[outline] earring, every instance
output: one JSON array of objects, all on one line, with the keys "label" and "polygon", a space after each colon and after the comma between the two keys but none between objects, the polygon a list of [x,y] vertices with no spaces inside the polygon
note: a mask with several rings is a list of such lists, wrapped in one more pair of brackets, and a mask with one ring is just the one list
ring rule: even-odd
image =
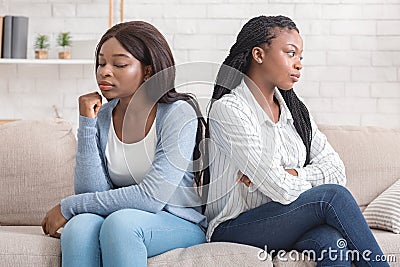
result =
[{"label": "earring", "polygon": [[260,64],[263,62],[261,61],[263,60],[259,59],[256,61]]}]

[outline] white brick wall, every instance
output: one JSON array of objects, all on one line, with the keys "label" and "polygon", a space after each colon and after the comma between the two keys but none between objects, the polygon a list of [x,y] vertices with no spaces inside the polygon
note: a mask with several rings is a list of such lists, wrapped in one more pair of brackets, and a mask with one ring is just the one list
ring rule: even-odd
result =
[{"label": "white brick wall", "polygon": [[[305,45],[302,79],[295,89],[305,100],[317,122],[331,124],[374,125],[388,127],[400,127],[400,0],[193,0],[136,0],[125,2],[125,20],[141,19],[154,24],[166,37],[172,48],[177,63],[198,61],[223,62],[241,27],[250,18],[261,14],[270,15],[282,14],[292,17],[297,24],[303,37]],[[96,90],[93,66],[83,65],[0,64],[0,119],[25,118],[46,118],[55,116],[54,105],[62,116],[76,124],[78,116],[77,105],[77,97],[81,94]],[[29,15],[29,35],[28,56],[33,58],[33,42],[37,33],[50,34],[52,45],[50,56],[55,58],[58,49],[54,44],[59,31],[70,31],[75,41],[92,39],[97,41],[108,26],[108,7],[105,0],[0,0],[0,15]],[[119,20],[119,0],[114,0],[114,24]],[[92,52],[87,55],[88,59],[94,56]],[[187,89],[196,92],[196,87]],[[205,102],[203,95],[201,102]]]}]

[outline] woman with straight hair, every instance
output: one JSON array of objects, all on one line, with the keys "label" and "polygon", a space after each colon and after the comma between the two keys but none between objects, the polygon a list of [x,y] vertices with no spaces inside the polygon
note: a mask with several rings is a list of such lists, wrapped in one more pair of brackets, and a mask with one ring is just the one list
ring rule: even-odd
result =
[{"label": "woman with straight hair", "polygon": [[[178,93],[174,88],[175,72],[173,56],[165,39],[155,27],[146,22],[132,21],[113,26],[102,37],[96,49],[96,77],[101,94],[109,101],[103,105],[101,96],[97,91],[79,97],[79,118],[78,141],[74,179],[75,195],[67,197],[47,213],[42,223],[44,233],[54,237],[61,237],[62,266],[146,266],[148,258],[176,248],[186,247],[205,242],[206,217],[200,211],[200,199],[193,185],[198,179],[199,173],[191,163],[199,158],[199,144],[204,123],[201,118],[196,100],[188,94]],[[61,235],[56,231],[65,225]]]},{"label": "woman with straight hair", "polygon": [[304,103],[294,92],[293,86],[301,78],[303,42],[295,23],[286,16],[260,16],[251,19],[243,27],[218,73],[208,117],[210,142],[210,180],[206,213],[210,223],[207,232],[208,241],[220,241],[240,243],[259,247],[274,255],[281,250],[314,251],[316,266],[351,266],[352,261],[358,266],[388,266],[387,262],[374,260],[381,259],[383,254],[352,195],[344,186],[346,182],[345,169],[342,161],[317,126]]}]

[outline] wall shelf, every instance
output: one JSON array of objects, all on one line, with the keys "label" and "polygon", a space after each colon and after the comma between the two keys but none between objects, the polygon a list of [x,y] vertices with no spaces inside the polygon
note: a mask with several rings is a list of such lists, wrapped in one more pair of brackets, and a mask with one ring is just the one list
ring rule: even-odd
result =
[{"label": "wall shelf", "polygon": [[0,59],[0,64],[57,64],[61,65],[66,64],[79,64],[90,65],[94,65],[94,60],[90,59],[2,59],[4,58]]}]

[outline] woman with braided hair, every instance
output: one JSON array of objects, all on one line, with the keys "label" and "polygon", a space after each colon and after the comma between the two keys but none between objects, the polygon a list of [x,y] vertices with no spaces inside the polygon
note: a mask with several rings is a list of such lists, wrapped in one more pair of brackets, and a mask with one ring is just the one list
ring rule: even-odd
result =
[{"label": "woman with braided hair", "polygon": [[252,19],[244,25],[218,73],[208,119],[208,132],[211,142],[209,146],[210,158],[210,180],[206,213],[210,222],[207,234],[208,241],[236,242],[259,247],[274,255],[281,250],[314,251],[316,266],[351,266],[352,261],[358,266],[388,266],[387,261],[376,262],[383,254],[352,195],[344,186],[346,182],[345,169],[342,161],[317,126],[304,104],[292,89],[300,77],[303,42],[295,23],[289,18],[282,16],[260,16]]}]

